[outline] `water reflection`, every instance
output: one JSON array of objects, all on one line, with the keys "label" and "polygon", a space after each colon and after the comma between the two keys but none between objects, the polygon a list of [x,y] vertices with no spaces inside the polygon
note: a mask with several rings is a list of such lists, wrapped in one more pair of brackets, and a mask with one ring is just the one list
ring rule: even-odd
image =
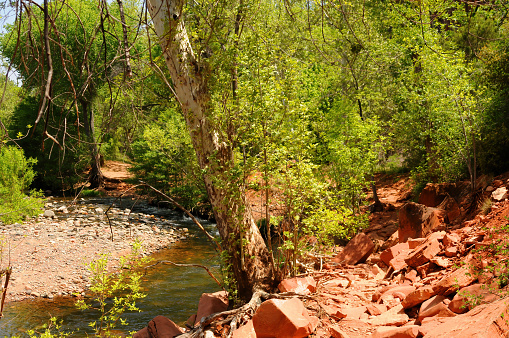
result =
[{"label": "water reflection", "polygon": [[[143,287],[147,297],[137,302],[138,306],[142,312],[138,313],[128,313],[123,316],[130,325],[119,327],[123,335],[143,328],[154,316],[163,315],[168,317],[182,327],[188,317],[195,313],[200,295],[204,292],[214,292],[220,290],[219,286],[213,281],[204,269],[159,264],[149,269],[143,280]],[[40,299],[33,301],[26,301],[6,304],[4,311],[4,316],[0,321],[0,336],[22,335],[29,329],[40,329],[53,316],[63,319],[63,331],[73,332],[72,337],[84,337],[92,333],[87,324],[98,319],[98,313],[90,310],[82,311],[75,308],[73,299],[61,298],[56,298],[52,300]],[[175,213],[156,208],[143,208],[135,212],[152,213],[173,220],[181,227],[187,227],[190,231],[190,238],[175,244],[172,248],[162,250],[152,256],[156,260],[168,260],[178,263],[192,263],[205,265],[212,268],[215,275],[219,277],[218,257],[213,246],[191,221]],[[209,231],[214,231],[213,225],[203,220],[204,225]]]}]

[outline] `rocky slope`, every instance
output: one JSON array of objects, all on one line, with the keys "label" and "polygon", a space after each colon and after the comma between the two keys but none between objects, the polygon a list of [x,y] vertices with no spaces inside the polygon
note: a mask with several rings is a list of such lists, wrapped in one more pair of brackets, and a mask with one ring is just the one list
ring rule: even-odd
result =
[{"label": "rocky slope", "polygon": [[[388,184],[380,189],[385,211],[371,215],[372,227],[355,237],[328,262],[314,262],[321,269],[283,282],[279,287],[282,294],[270,297],[254,310],[236,317],[227,312],[209,325],[201,325],[202,336],[226,337],[231,330],[234,337],[371,337],[376,338],[403,337],[487,337],[509,337],[509,302],[506,286],[509,282],[508,256],[509,204],[507,197],[508,179],[504,176],[492,181],[483,176],[477,183],[477,192],[471,195],[468,183],[428,185],[419,197],[419,203],[408,202],[410,187],[402,180]],[[154,319],[137,337],[170,337],[176,335],[193,336],[189,329],[180,328],[168,319],[160,316]],[[223,295],[207,295],[200,301],[198,318],[227,309]],[[188,326],[199,325],[200,320],[192,317]]]}]

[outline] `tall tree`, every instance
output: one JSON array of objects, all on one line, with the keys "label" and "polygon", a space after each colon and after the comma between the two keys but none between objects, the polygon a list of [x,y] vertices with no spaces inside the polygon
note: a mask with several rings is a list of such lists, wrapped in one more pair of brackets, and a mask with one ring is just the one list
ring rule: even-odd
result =
[{"label": "tall tree", "polygon": [[[164,55],[172,80],[177,98],[181,106],[200,166],[204,172],[204,180],[222,241],[223,248],[228,254],[239,297],[244,300],[249,299],[256,289],[272,290],[278,281],[272,257],[263,240],[254,222],[250,208],[245,199],[245,188],[241,180],[234,180],[235,172],[235,160],[232,144],[227,140],[237,131],[232,128],[226,131],[220,130],[214,122],[214,113],[211,107],[211,94],[209,86],[215,75],[205,59],[196,54],[187,32],[185,21],[185,0],[148,0],[148,6],[160,44],[164,51]],[[226,5],[220,2],[215,5]],[[235,25],[234,20],[228,23]],[[233,26],[231,31],[235,31]]]}]

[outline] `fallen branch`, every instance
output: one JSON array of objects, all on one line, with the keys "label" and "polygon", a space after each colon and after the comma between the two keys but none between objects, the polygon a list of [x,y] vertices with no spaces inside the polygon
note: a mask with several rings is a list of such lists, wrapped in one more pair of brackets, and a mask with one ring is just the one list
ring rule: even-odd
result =
[{"label": "fallen branch", "polygon": [[141,183],[154,191],[164,197],[171,202],[178,208],[180,209],[190,217],[193,221],[205,234],[211,241],[215,243],[219,251],[223,251],[220,244],[213,236],[209,234],[193,215],[185,208],[177,202],[175,200],[159,190],[146,183],[142,181],[140,181]]},{"label": "fallen branch", "polygon": [[161,260],[163,261],[159,261],[154,264],[145,267],[145,271],[149,268],[151,268],[160,264],[169,264],[180,267],[199,267],[205,269],[211,278],[213,278],[216,283],[224,290],[226,289],[223,286],[218,280],[206,266],[198,264],[181,264],[166,260]]}]

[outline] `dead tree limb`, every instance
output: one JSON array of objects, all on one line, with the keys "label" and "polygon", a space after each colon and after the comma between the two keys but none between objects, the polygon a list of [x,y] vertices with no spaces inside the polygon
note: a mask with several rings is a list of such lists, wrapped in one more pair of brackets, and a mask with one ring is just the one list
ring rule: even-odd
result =
[{"label": "dead tree limb", "polygon": [[198,264],[189,264],[175,263],[171,261],[167,260],[161,260],[163,261],[159,261],[154,264],[145,267],[145,270],[156,266],[160,264],[170,264],[179,267],[197,267],[205,269],[206,271],[213,280],[224,290],[225,290],[225,288],[213,274],[208,267]]},{"label": "dead tree limb", "polygon": [[222,251],[222,248],[220,244],[213,236],[208,233],[197,219],[185,208],[177,202],[175,200],[159,190],[146,183],[142,181],[140,181],[141,183],[151,189],[165,198],[171,202],[178,208],[188,215],[193,221],[205,234],[211,241],[215,243],[219,251]]}]

